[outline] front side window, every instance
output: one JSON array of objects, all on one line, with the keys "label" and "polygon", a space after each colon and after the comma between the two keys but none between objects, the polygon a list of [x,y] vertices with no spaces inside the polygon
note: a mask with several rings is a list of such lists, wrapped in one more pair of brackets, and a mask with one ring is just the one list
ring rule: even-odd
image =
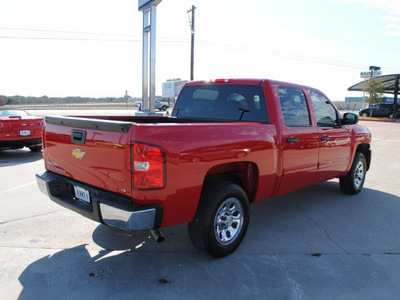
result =
[{"label": "front side window", "polygon": [[299,127],[310,126],[311,124],[307,102],[304,94],[302,90],[297,88],[287,87],[279,87],[278,91],[280,102],[281,107],[284,120],[287,126],[292,127]]},{"label": "front side window", "polygon": [[336,111],[328,99],[321,94],[316,92],[311,91],[311,97],[315,111],[316,114],[318,127],[330,127],[337,126],[338,124]]}]

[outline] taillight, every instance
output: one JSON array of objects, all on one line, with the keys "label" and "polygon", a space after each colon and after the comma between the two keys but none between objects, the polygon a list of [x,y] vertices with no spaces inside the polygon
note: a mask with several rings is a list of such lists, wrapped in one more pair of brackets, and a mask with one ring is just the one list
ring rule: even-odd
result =
[{"label": "taillight", "polygon": [[134,189],[158,189],[164,187],[165,173],[165,163],[163,151],[159,147],[138,143],[134,143],[132,149],[133,154],[132,157],[132,174],[133,172],[132,184]]},{"label": "taillight", "polygon": [[41,135],[42,140],[42,144],[43,150],[46,146],[45,135],[45,131],[43,127],[42,126]]}]

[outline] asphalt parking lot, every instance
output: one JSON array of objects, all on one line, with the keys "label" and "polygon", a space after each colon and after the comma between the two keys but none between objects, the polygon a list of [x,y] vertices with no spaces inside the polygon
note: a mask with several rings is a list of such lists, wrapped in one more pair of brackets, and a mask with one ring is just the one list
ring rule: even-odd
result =
[{"label": "asphalt parking lot", "polygon": [[372,167],[368,173],[363,191],[354,197],[340,193],[337,179],[296,192],[252,205],[249,230],[241,246],[234,254],[222,259],[215,259],[199,253],[189,242],[186,224],[163,230],[165,241],[157,244],[147,232],[129,233],[98,224],[55,204],[39,191],[36,185],[35,174],[44,171],[41,153],[32,153],[25,149],[0,152],[0,299],[242,299],[246,297],[253,299],[398,299],[400,294],[400,162],[397,157],[400,147],[400,123],[369,122],[361,121],[373,134],[373,149]]}]

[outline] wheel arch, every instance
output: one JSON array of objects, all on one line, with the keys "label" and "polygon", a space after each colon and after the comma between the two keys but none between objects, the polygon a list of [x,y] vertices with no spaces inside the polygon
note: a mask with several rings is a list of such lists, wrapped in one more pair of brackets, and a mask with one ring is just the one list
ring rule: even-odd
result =
[{"label": "wheel arch", "polygon": [[367,170],[369,170],[371,162],[371,152],[370,145],[365,143],[357,146],[356,152],[358,152],[362,153],[365,157],[367,166]]},{"label": "wheel arch", "polygon": [[215,182],[222,181],[226,181],[234,183],[240,186],[246,193],[250,203],[254,201],[256,194],[258,186],[259,178],[259,172],[258,168],[256,164],[252,162],[233,162],[215,166],[210,169],[207,173],[204,180],[203,185],[203,189],[208,185]]}]

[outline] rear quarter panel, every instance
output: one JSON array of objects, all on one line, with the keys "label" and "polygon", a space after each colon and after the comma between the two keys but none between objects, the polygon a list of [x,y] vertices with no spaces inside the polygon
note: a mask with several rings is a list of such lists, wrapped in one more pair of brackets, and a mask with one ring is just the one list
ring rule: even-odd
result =
[{"label": "rear quarter panel", "polygon": [[272,194],[277,178],[277,155],[276,130],[275,125],[255,123],[214,123],[192,124],[188,123],[182,124],[174,123],[172,124],[149,124],[143,125],[137,124],[133,126],[132,136],[133,142],[141,142],[161,146],[166,154],[166,185],[164,189],[148,191],[133,190],[132,195],[136,203],[145,205],[150,203],[164,205],[164,214],[162,227],[189,222],[193,219],[199,201],[204,180],[209,170],[217,166],[234,162],[252,162],[258,167],[259,179],[256,201],[267,198]]}]

